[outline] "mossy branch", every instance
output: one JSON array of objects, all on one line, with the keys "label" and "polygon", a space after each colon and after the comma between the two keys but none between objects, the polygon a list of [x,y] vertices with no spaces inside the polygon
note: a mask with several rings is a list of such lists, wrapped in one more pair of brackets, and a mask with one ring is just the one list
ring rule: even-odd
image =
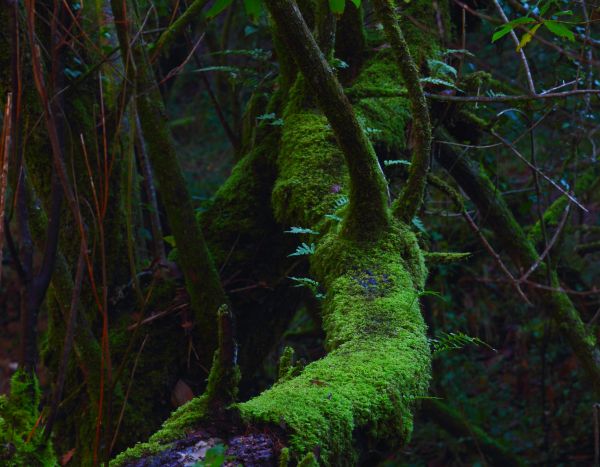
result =
[{"label": "mossy branch", "polygon": [[[131,59],[135,63],[137,91],[135,101],[143,136],[146,142],[148,154],[171,229],[177,245],[181,266],[190,298],[196,326],[196,334],[201,362],[204,366],[208,366],[213,352],[217,347],[216,317],[218,308],[227,301],[220,279],[208,250],[203,234],[197,221],[190,197],[176,153],[170,130],[167,124],[165,108],[147,55],[141,43],[137,42],[132,48]],[[112,1],[113,12],[121,46],[124,51],[129,50],[129,32],[126,26],[137,22],[124,19],[120,2]]]},{"label": "mossy branch", "polygon": [[332,69],[323,55],[307,26],[297,5],[291,0],[267,0],[266,5],[272,16],[278,31],[308,84],[316,96],[320,106],[331,126],[345,157],[350,176],[350,201],[349,212],[344,225],[344,233],[350,237],[358,237],[371,234],[388,226],[390,217],[387,206],[387,192],[386,183],[372,147],[360,125],[350,104]]},{"label": "mossy branch", "polygon": [[155,56],[162,50],[170,45],[175,39],[192,21],[199,19],[203,19],[202,9],[208,4],[208,0],[194,0],[182,14],[161,34],[152,50],[153,57]]},{"label": "mossy branch", "polygon": [[420,81],[419,71],[405,39],[394,10],[394,3],[389,0],[374,0],[374,6],[378,17],[383,25],[385,34],[394,54],[410,99],[413,120],[412,133],[413,153],[407,182],[398,199],[394,202],[393,211],[396,216],[405,222],[410,222],[418,211],[422,203],[429,163],[431,148],[431,127],[427,102]]},{"label": "mossy branch", "polygon": [[223,409],[235,401],[237,396],[240,374],[237,362],[237,345],[234,338],[234,330],[233,315],[227,305],[222,305],[219,309],[217,314],[218,326],[218,347],[214,354],[213,363],[209,376],[206,393],[211,406],[218,406],[219,409]]},{"label": "mossy branch", "polygon": [[[490,180],[483,170],[461,156],[450,145],[441,145],[440,151],[435,154],[437,159],[476,205],[487,225],[496,233],[495,237],[508,253],[512,260],[519,268],[526,270],[539,259],[535,248]],[[548,289],[539,289],[538,298],[556,322],[560,331],[564,335],[581,365],[589,382],[596,394],[600,394],[600,351],[593,335],[589,334],[579,314],[570,298],[562,289],[555,270],[551,270],[549,276],[551,282]],[[531,275],[532,280],[544,283],[548,280],[548,265],[542,261],[540,265]],[[451,136],[445,132],[440,134],[440,140],[451,141]]]}]

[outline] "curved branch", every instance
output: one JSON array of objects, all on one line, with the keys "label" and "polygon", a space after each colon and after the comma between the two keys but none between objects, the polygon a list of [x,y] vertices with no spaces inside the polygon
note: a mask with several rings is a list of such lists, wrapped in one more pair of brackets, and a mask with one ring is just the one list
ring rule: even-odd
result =
[{"label": "curved branch", "polygon": [[394,204],[393,210],[395,215],[405,222],[409,222],[416,214],[422,203],[429,163],[431,148],[431,128],[428,107],[420,81],[418,69],[409,48],[394,12],[393,3],[389,0],[375,0],[374,5],[379,19],[383,25],[386,37],[394,53],[402,77],[406,86],[411,106],[413,121],[413,141],[414,147],[408,181],[399,198]]},{"label": "curved branch", "polygon": [[390,218],[387,206],[386,183],[372,147],[358,121],[350,103],[344,93],[342,88],[308,28],[297,5],[291,0],[267,0],[266,4],[281,36],[307,82],[316,96],[320,106],[331,126],[345,157],[350,176],[350,201],[349,212],[344,224],[344,233],[349,237],[358,237],[371,234],[388,226]]},{"label": "curved branch", "polygon": [[188,26],[193,20],[203,18],[202,10],[207,4],[209,0],[194,0],[185,11],[185,12],[178,17],[160,36],[156,42],[155,46],[152,50],[152,54],[153,58],[157,56],[161,50],[170,45],[178,35],[182,33],[186,26]]}]

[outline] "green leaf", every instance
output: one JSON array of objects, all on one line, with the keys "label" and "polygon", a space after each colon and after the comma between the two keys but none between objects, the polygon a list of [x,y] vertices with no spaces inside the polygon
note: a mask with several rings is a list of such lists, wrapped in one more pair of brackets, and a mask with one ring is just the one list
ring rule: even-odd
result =
[{"label": "green leaf", "polygon": [[541,25],[541,23],[538,23],[525,33],[522,37],[516,49],[517,53],[518,52],[522,49],[530,42]]},{"label": "green leaf", "polygon": [[440,77],[450,76],[456,78],[457,76],[457,70],[453,67],[442,61],[433,59],[429,59],[427,62],[429,67],[431,71],[434,76],[442,76]]},{"label": "green leaf", "polygon": [[246,13],[252,21],[256,21],[258,18],[262,10],[262,0],[244,0],[244,5]]},{"label": "green leaf", "polygon": [[288,276],[289,279],[297,283],[294,287],[312,287],[316,288],[319,286],[319,282],[316,281],[310,278],[304,277],[300,277]]},{"label": "green leaf", "polygon": [[568,15],[569,16],[573,15],[573,11],[571,10],[567,10],[559,12],[558,12],[553,15],[554,16],[556,17]]},{"label": "green leaf", "polygon": [[521,17],[523,18],[518,18],[503,25],[499,27],[492,37],[492,43],[503,37],[508,34],[519,25],[524,24],[536,22],[535,19],[528,17]]},{"label": "green leaf", "polygon": [[226,72],[232,74],[236,74],[240,73],[240,69],[236,67],[228,66],[208,66],[206,67],[205,67],[193,70],[195,72],[206,72],[213,71]]},{"label": "green leaf", "polygon": [[555,35],[561,37],[566,38],[571,41],[574,41],[575,37],[573,32],[567,28],[564,24],[552,20],[548,20],[543,23],[546,28]]},{"label": "green leaf", "polygon": [[339,15],[343,14],[345,7],[345,0],[329,0],[329,5],[330,9],[333,14]]},{"label": "green leaf", "polygon": [[205,459],[203,461],[199,461],[192,465],[192,467],[219,467],[224,464],[227,459],[226,452],[226,447],[222,444],[217,444],[206,451]]},{"label": "green leaf", "polygon": [[172,247],[176,247],[176,242],[174,236],[170,235],[163,237],[163,239],[166,243]]},{"label": "green leaf", "polygon": [[232,4],[233,0],[216,0],[214,4],[209,9],[206,13],[207,18],[213,18],[216,16],[228,7],[228,6]]},{"label": "green leaf", "polygon": [[345,69],[349,68],[349,64],[342,60],[334,57],[331,63],[332,67],[336,69]]},{"label": "green leaf", "polygon": [[543,17],[548,11],[552,5],[556,3],[554,0],[549,0],[551,1],[543,2],[543,3],[540,8],[539,15]]},{"label": "green leaf", "polygon": [[360,8],[361,4],[361,1],[363,0],[351,0],[352,2],[356,7],[356,8]]}]

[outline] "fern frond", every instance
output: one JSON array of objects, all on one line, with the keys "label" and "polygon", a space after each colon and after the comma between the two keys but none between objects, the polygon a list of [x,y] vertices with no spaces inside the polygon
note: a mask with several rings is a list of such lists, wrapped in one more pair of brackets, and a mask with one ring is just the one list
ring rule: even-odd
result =
[{"label": "fern frond", "polygon": [[295,234],[310,234],[317,235],[320,233],[317,231],[313,230],[309,228],[305,228],[296,226],[294,226],[290,227],[290,230],[284,231],[284,233]]},{"label": "fern frond", "polygon": [[457,333],[452,332],[448,333],[442,333],[439,339],[429,339],[432,347],[432,353],[435,355],[446,351],[462,349],[464,347],[468,345],[484,346],[491,350],[496,351],[495,349],[485,342],[477,337],[472,337],[460,332]]},{"label": "fern frond", "polygon": [[295,252],[288,255],[288,257],[310,255],[314,254],[315,250],[315,245],[316,244],[312,243],[310,245],[303,242],[302,244],[297,247]]}]

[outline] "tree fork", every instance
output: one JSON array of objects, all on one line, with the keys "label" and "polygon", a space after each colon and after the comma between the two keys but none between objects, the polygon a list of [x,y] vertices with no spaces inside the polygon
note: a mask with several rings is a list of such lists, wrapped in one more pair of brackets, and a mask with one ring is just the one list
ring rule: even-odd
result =
[{"label": "tree fork", "polygon": [[289,52],[296,62],[302,74],[316,96],[322,110],[329,122],[346,159],[350,175],[350,203],[349,212],[344,224],[344,233],[350,238],[358,238],[386,228],[390,223],[386,182],[372,147],[357,119],[351,106],[331,67],[326,60],[307,26],[297,5],[291,0],[267,0],[266,5]]},{"label": "tree fork", "polygon": [[416,215],[422,203],[426,182],[426,176],[429,169],[429,163],[431,148],[431,127],[428,106],[420,81],[418,69],[405,39],[398,20],[394,11],[394,4],[389,0],[374,0],[374,4],[378,18],[383,25],[385,34],[395,56],[400,72],[408,91],[408,97],[411,103],[413,122],[413,140],[414,148],[407,182],[399,197],[394,203],[393,210],[396,216],[407,223]]}]

